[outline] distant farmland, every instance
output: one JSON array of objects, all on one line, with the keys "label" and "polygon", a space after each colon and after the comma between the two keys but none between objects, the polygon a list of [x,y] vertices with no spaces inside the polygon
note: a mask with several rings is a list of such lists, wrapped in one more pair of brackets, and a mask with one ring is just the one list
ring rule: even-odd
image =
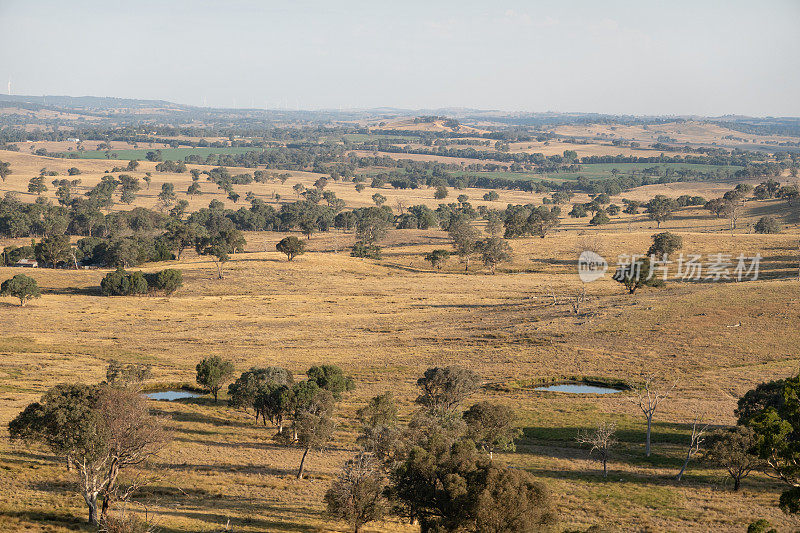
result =
[{"label": "distant farmland", "polygon": [[491,177],[522,180],[550,180],[554,181],[565,180],[575,180],[582,176],[591,179],[604,179],[613,177],[612,169],[618,169],[620,175],[630,174],[634,171],[640,172],[648,168],[658,167],[662,172],[667,169],[671,169],[676,172],[682,169],[690,169],[694,174],[701,173],[708,173],[720,171],[732,174],[744,167],[739,166],[678,163],[594,163],[594,164],[581,164],[581,170],[576,172],[548,172],[542,173],[502,171],[484,172],[464,171],[454,172],[454,174],[469,175],[490,175]]},{"label": "distant farmland", "polygon": [[[186,157],[192,155],[199,156],[204,158],[210,155],[232,155],[241,154],[254,151],[260,151],[262,148],[244,147],[221,147],[217,148],[209,147],[200,147],[196,148],[168,148],[160,149],[163,161],[184,161]],[[76,153],[80,159],[108,159],[131,160],[145,160],[148,152],[153,152],[157,149],[128,149],[124,150],[98,151],[100,150],[64,153],[65,157]]]}]

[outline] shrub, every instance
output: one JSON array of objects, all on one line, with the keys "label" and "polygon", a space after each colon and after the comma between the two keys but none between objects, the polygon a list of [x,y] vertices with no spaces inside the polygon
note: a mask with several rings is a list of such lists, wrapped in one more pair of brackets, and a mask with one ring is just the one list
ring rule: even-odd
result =
[{"label": "shrub", "polygon": [[758,519],[753,522],[748,526],[747,533],[772,533],[776,531],[772,526],[770,522],[764,519]]}]

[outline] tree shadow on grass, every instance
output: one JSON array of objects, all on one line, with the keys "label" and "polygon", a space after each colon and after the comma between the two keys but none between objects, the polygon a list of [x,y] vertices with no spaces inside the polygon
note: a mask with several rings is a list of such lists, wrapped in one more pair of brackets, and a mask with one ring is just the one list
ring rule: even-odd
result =
[{"label": "tree shadow on grass", "polygon": [[209,424],[217,427],[224,426],[229,427],[252,428],[254,425],[242,422],[195,412],[173,411],[167,411],[156,408],[152,410],[153,414],[167,418],[177,422],[189,422],[205,424]]},{"label": "tree shadow on grass", "polygon": [[285,469],[256,465],[238,465],[229,463],[209,464],[201,464],[185,463],[181,464],[163,463],[152,463],[151,467],[159,471],[167,471],[201,473],[237,474],[241,473],[248,474],[280,476],[284,476],[296,474],[296,468]]},{"label": "tree shadow on grass", "polygon": [[[574,443],[578,434],[595,430],[597,426],[547,427],[530,426],[522,428],[523,436],[518,442],[524,444],[551,443],[555,442],[568,443]],[[663,422],[654,422],[651,433],[651,443],[684,444],[691,432],[691,428],[689,424]],[[626,428],[617,430],[615,436],[621,443],[644,443],[645,435],[645,429]]]},{"label": "tree shadow on grass", "polygon": [[564,481],[565,480],[600,484],[611,483],[621,483],[634,484],[646,487],[664,487],[677,488],[691,486],[706,486],[719,484],[719,475],[692,473],[691,469],[695,462],[691,462],[681,482],[675,479],[680,467],[675,468],[674,472],[653,474],[633,474],[629,472],[615,471],[615,464],[625,463],[624,459],[618,457],[609,461],[608,478],[603,478],[600,465],[593,466],[584,471],[555,470],[543,468],[524,468],[530,473],[539,478],[546,478]]},{"label": "tree shadow on grass", "polygon": [[[312,532],[320,531],[318,527],[287,520],[272,520],[261,518],[245,517],[247,518],[231,517],[220,513],[183,511],[159,510],[154,513],[160,515],[173,516],[202,521],[209,525],[201,531],[221,531],[230,529],[234,531],[241,527],[256,528],[260,531]],[[260,515],[266,515],[275,514],[279,509],[268,506],[264,508],[253,509]],[[158,527],[163,531],[170,531],[168,528]],[[172,531],[186,532],[185,529]],[[291,512],[296,513],[297,509],[291,509]],[[314,518],[321,518],[317,513]]]},{"label": "tree shadow on grass", "polygon": [[102,296],[101,288],[98,286],[90,286],[88,287],[75,287],[53,288],[44,288],[41,290],[42,294],[51,295],[81,296]]},{"label": "tree shadow on grass", "polygon": [[89,531],[93,532],[97,531],[96,527],[91,526],[85,518],[80,518],[68,513],[61,513],[50,511],[41,511],[31,510],[21,511],[1,510],[0,516],[25,520],[37,523],[61,527],[73,531]]}]

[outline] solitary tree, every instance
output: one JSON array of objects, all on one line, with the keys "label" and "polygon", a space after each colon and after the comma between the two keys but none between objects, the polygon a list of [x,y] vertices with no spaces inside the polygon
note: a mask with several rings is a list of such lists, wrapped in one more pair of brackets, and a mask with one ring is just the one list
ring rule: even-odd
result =
[{"label": "solitary tree", "polygon": [[421,390],[421,394],[417,397],[416,402],[425,408],[430,415],[439,418],[446,418],[452,416],[460,404],[469,396],[476,392],[481,382],[480,376],[471,370],[457,365],[430,368],[416,381]]},{"label": "solitary tree", "polygon": [[331,440],[335,426],[332,417],[335,405],[333,394],[329,391],[317,388],[310,400],[299,412],[293,423],[293,431],[296,436],[296,442],[303,450],[301,461],[298,469],[297,478],[302,480],[307,457],[310,451],[323,448]]},{"label": "solitary tree", "polygon": [[419,521],[422,532],[443,531],[476,531],[484,533],[518,533],[547,530],[555,521],[556,516],[547,489],[522,470],[497,467],[468,440],[447,442],[435,439],[422,446],[415,446],[391,472],[391,493],[400,508],[411,518]]},{"label": "solitary tree", "polygon": [[610,218],[606,212],[602,210],[598,210],[590,221],[590,225],[597,226],[607,224],[611,221]]},{"label": "solitary tree", "polygon": [[163,208],[169,207],[176,200],[176,196],[174,190],[174,184],[168,182],[162,184],[162,191],[158,194],[158,198]]},{"label": "solitary tree", "polygon": [[379,207],[383,205],[387,200],[385,196],[377,192],[373,194],[372,198],[375,204]]},{"label": "solitary tree", "polygon": [[647,214],[650,219],[656,221],[659,228],[661,223],[669,218],[678,207],[675,200],[664,195],[657,195],[645,205]]},{"label": "solitary tree", "polygon": [[672,386],[668,388],[659,387],[653,375],[646,375],[642,386],[635,391],[636,396],[634,400],[646,418],[647,425],[646,432],[646,445],[645,452],[647,457],[650,457],[652,419],[659,406],[670,394],[677,384],[675,381]]},{"label": "solitary tree", "polygon": [[607,478],[607,462],[610,456],[612,448],[618,443],[615,437],[616,429],[615,423],[606,423],[604,422],[599,424],[596,430],[590,433],[579,433],[577,440],[579,443],[590,446],[590,455],[597,453],[598,459],[602,464],[603,472],[603,477]]},{"label": "solitary tree", "polygon": [[43,175],[39,175],[30,179],[28,186],[28,192],[33,193],[40,195],[48,190],[45,184]]},{"label": "solitary tree", "polygon": [[476,247],[481,234],[467,220],[459,219],[450,223],[448,228],[448,232],[452,240],[456,256],[457,254],[465,265],[465,271],[468,271],[470,259],[476,252]]},{"label": "solitary tree", "polygon": [[38,285],[35,279],[22,274],[17,274],[12,278],[5,281],[0,285],[0,295],[5,296],[11,296],[20,299],[20,306],[24,306],[29,300],[40,297],[41,295]]},{"label": "solitary tree", "polygon": [[287,236],[276,244],[276,250],[282,253],[286,254],[288,261],[292,261],[297,255],[305,254],[305,243],[295,236]]},{"label": "solitary tree", "polygon": [[381,459],[385,458],[391,454],[392,448],[397,437],[398,408],[391,392],[387,392],[372,398],[367,406],[359,409],[356,414],[357,418],[361,424],[361,433],[357,439],[357,441],[365,451],[372,454]]},{"label": "solitary tree", "polygon": [[658,259],[662,259],[665,255],[667,257],[682,247],[683,242],[681,236],[668,232],[662,232],[652,236],[653,243],[647,251],[647,256],[654,256]]},{"label": "solitary tree", "polygon": [[708,427],[707,424],[702,427],[699,426],[699,417],[696,417],[691,426],[691,430],[690,441],[682,468],[676,476],[676,480],[680,481],[687,468],[690,461],[693,457],[699,453],[701,446],[705,440],[705,432]]},{"label": "solitary tree", "polygon": [[774,217],[769,216],[765,216],[760,218],[754,227],[755,232],[761,234],[775,234],[780,233],[781,229],[780,225]]},{"label": "solitary tree", "polygon": [[6,179],[6,178],[11,172],[10,167],[10,163],[6,162],[0,161],[0,178],[4,183]]},{"label": "solitary tree", "polygon": [[112,500],[128,498],[143,481],[136,481],[122,490],[118,484],[118,477],[121,470],[140,465],[156,454],[166,445],[168,438],[158,419],[150,415],[145,399],[135,389],[78,385],[58,385],[47,392],[39,402],[32,403],[9,424],[9,432],[12,438],[45,445],[54,453],[66,459],[67,463],[77,474],[81,494],[88,507],[90,524],[98,524],[98,499],[102,498],[101,516],[106,517]]},{"label": "solitary tree", "polygon": [[223,384],[230,380],[234,371],[234,366],[232,362],[221,358],[218,356],[212,356],[202,360],[196,367],[196,382],[207,389],[213,394],[215,404],[218,400],[218,391],[222,388]]}]

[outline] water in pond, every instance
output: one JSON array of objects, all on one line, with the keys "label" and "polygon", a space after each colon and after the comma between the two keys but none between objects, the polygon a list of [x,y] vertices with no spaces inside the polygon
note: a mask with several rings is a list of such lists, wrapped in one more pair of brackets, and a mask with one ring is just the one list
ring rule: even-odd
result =
[{"label": "water in pond", "polygon": [[559,384],[557,385],[545,386],[536,388],[533,390],[556,392],[561,392],[581,394],[607,394],[620,392],[620,390],[607,387],[601,387],[582,384]]},{"label": "water in pond", "polygon": [[201,394],[182,390],[169,390],[167,391],[161,391],[146,393],[144,394],[147,398],[155,400],[171,401],[176,400],[190,398],[194,398],[202,396]]}]

